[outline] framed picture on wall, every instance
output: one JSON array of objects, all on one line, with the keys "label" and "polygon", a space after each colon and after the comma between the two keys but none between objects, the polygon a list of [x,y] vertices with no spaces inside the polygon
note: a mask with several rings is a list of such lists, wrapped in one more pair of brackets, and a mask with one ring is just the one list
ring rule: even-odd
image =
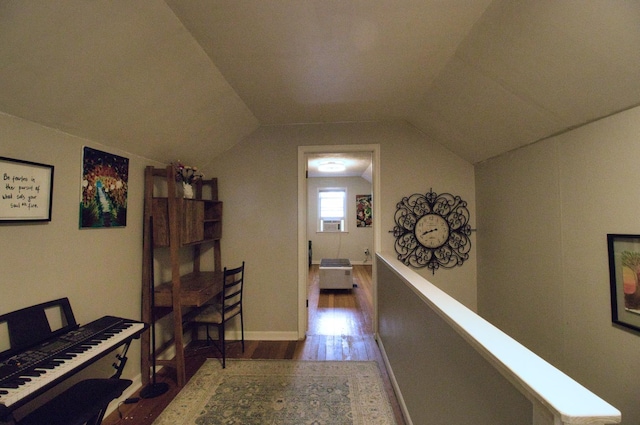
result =
[{"label": "framed picture on wall", "polygon": [[80,217],[80,228],[99,228],[122,227],[126,226],[127,212],[129,158],[124,157],[90,148],[84,146],[81,186]]},{"label": "framed picture on wall", "polygon": [[31,221],[36,222],[51,221],[54,166],[27,161],[0,157],[0,203],[0,222],[22,222]]},{"label": "framed picture on wall", "polygon": [[618,234],[607,234],[609,263],[612,319],[613,323],[633,330],[640,331],[640,235]]},{"label": "framed picture on wall", "polygon": [[372,227],[372,194],[367,195],[356,195],[356,213],[357,227]]}]

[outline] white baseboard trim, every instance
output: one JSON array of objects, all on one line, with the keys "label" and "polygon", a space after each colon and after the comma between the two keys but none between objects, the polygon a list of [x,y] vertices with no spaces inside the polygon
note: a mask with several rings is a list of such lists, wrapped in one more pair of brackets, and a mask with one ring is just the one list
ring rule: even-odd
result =
[{"label": "white baseboard trim", "polygon": [[[256,331],[254,332],[245,332],[245,340],[264,341],[295,341],[299,340],[297,331]],[[239,333],[232,339],[237,339],[241,338]]]},{"label": "white baseboard trim", "polygon": [[[367,261],[359,260],[351,260],[352,259],[349,260],[352,265],[372,265],[372,264],[371,260],[365,260]],[[320,265],[320,261],[312,261],[312,264],[315,265]]]},{"label": "white baseboard trim", "polygon": [[351,264],[354,265],[372,265],[371,261],[364,261],[354,260],[350,260]]},{"label": "white baseboard trim", "polygon": [[[296,341],[299,339],[296,331],[245,331],[245,341]],[[241,338],[241,333],[239,329],[234,329],[225,331],[225,338],[229,341],[239,341]],[[211,337],[215,339],[218,337],[215,329],[211,329]],[[199,336],[199,338],[204,338],[204,336]],[[190,340],[186,342],[188,344]]]},{"label": "white baseboard trim", "polygon": [[375,337],[377,343],[379,347],[384,361],[386,369],[397,399],[404,417],[406,425],[414,425],[409,414],[408,410],[401,392],[389,361],[381,339],[377,333]]},{"label": "white baseboard trim", "polygon": [[[245,341],[296,341],[299,339],[296,331],[245,331]],[[241,338],[241,334],[240,330],[227,330],[225,334],[226,341],[239,341]],[[212,330],[212,338],[217,338],[216,330]]]}]

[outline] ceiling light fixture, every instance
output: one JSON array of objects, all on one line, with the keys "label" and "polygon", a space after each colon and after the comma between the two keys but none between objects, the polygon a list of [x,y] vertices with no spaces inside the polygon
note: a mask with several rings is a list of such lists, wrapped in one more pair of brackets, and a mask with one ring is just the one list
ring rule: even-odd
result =
[{"label": "ceiling light fixture", "polygon": [[337,161],[328,161],[330,162],[325,162],[321,163],[318,167],[319,171],[326,172],[337,172],[344,171],[346,168],[344,164],[344,163]]}]

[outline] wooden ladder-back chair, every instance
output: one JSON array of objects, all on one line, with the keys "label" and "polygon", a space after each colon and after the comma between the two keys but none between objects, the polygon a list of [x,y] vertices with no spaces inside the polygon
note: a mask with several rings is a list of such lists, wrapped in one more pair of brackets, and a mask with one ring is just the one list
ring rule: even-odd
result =
[{"label": "wooden ladder-back chair", "polygon": [[[243,261],[240,267],[229,269],[225,267],[223,273],[223,289],[219,297],[215,303],[209,305],[196,315],[192,322],[193,322],[197,329],[200,325],[206,325],[206,333],[207,343],[211,342],[220,352],[222,356],[222,367],[226,368],[226,351],[225,330],[227,322],[238,315],[240,319],[242,353],[245,349],[243,315],[243,308],[242,304],[243,298],[244,272],[245,262]],[[218,336],[217,344],[210,336],[209,331],[209,326],[217,326]]]}]

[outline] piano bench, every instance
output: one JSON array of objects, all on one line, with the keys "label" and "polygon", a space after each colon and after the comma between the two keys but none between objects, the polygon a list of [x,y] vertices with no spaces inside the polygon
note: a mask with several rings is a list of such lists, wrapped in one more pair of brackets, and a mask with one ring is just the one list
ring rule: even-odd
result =
[{"label": "piano bench", "polygon": [[30,413],[17,423],[21,425],[81,425],[88,422],[96,425],[100,423],[110,402],[120,396],[127,387],[131,385],[132,381],[127,379],[87,379],[77,383],[42,406]]}]

